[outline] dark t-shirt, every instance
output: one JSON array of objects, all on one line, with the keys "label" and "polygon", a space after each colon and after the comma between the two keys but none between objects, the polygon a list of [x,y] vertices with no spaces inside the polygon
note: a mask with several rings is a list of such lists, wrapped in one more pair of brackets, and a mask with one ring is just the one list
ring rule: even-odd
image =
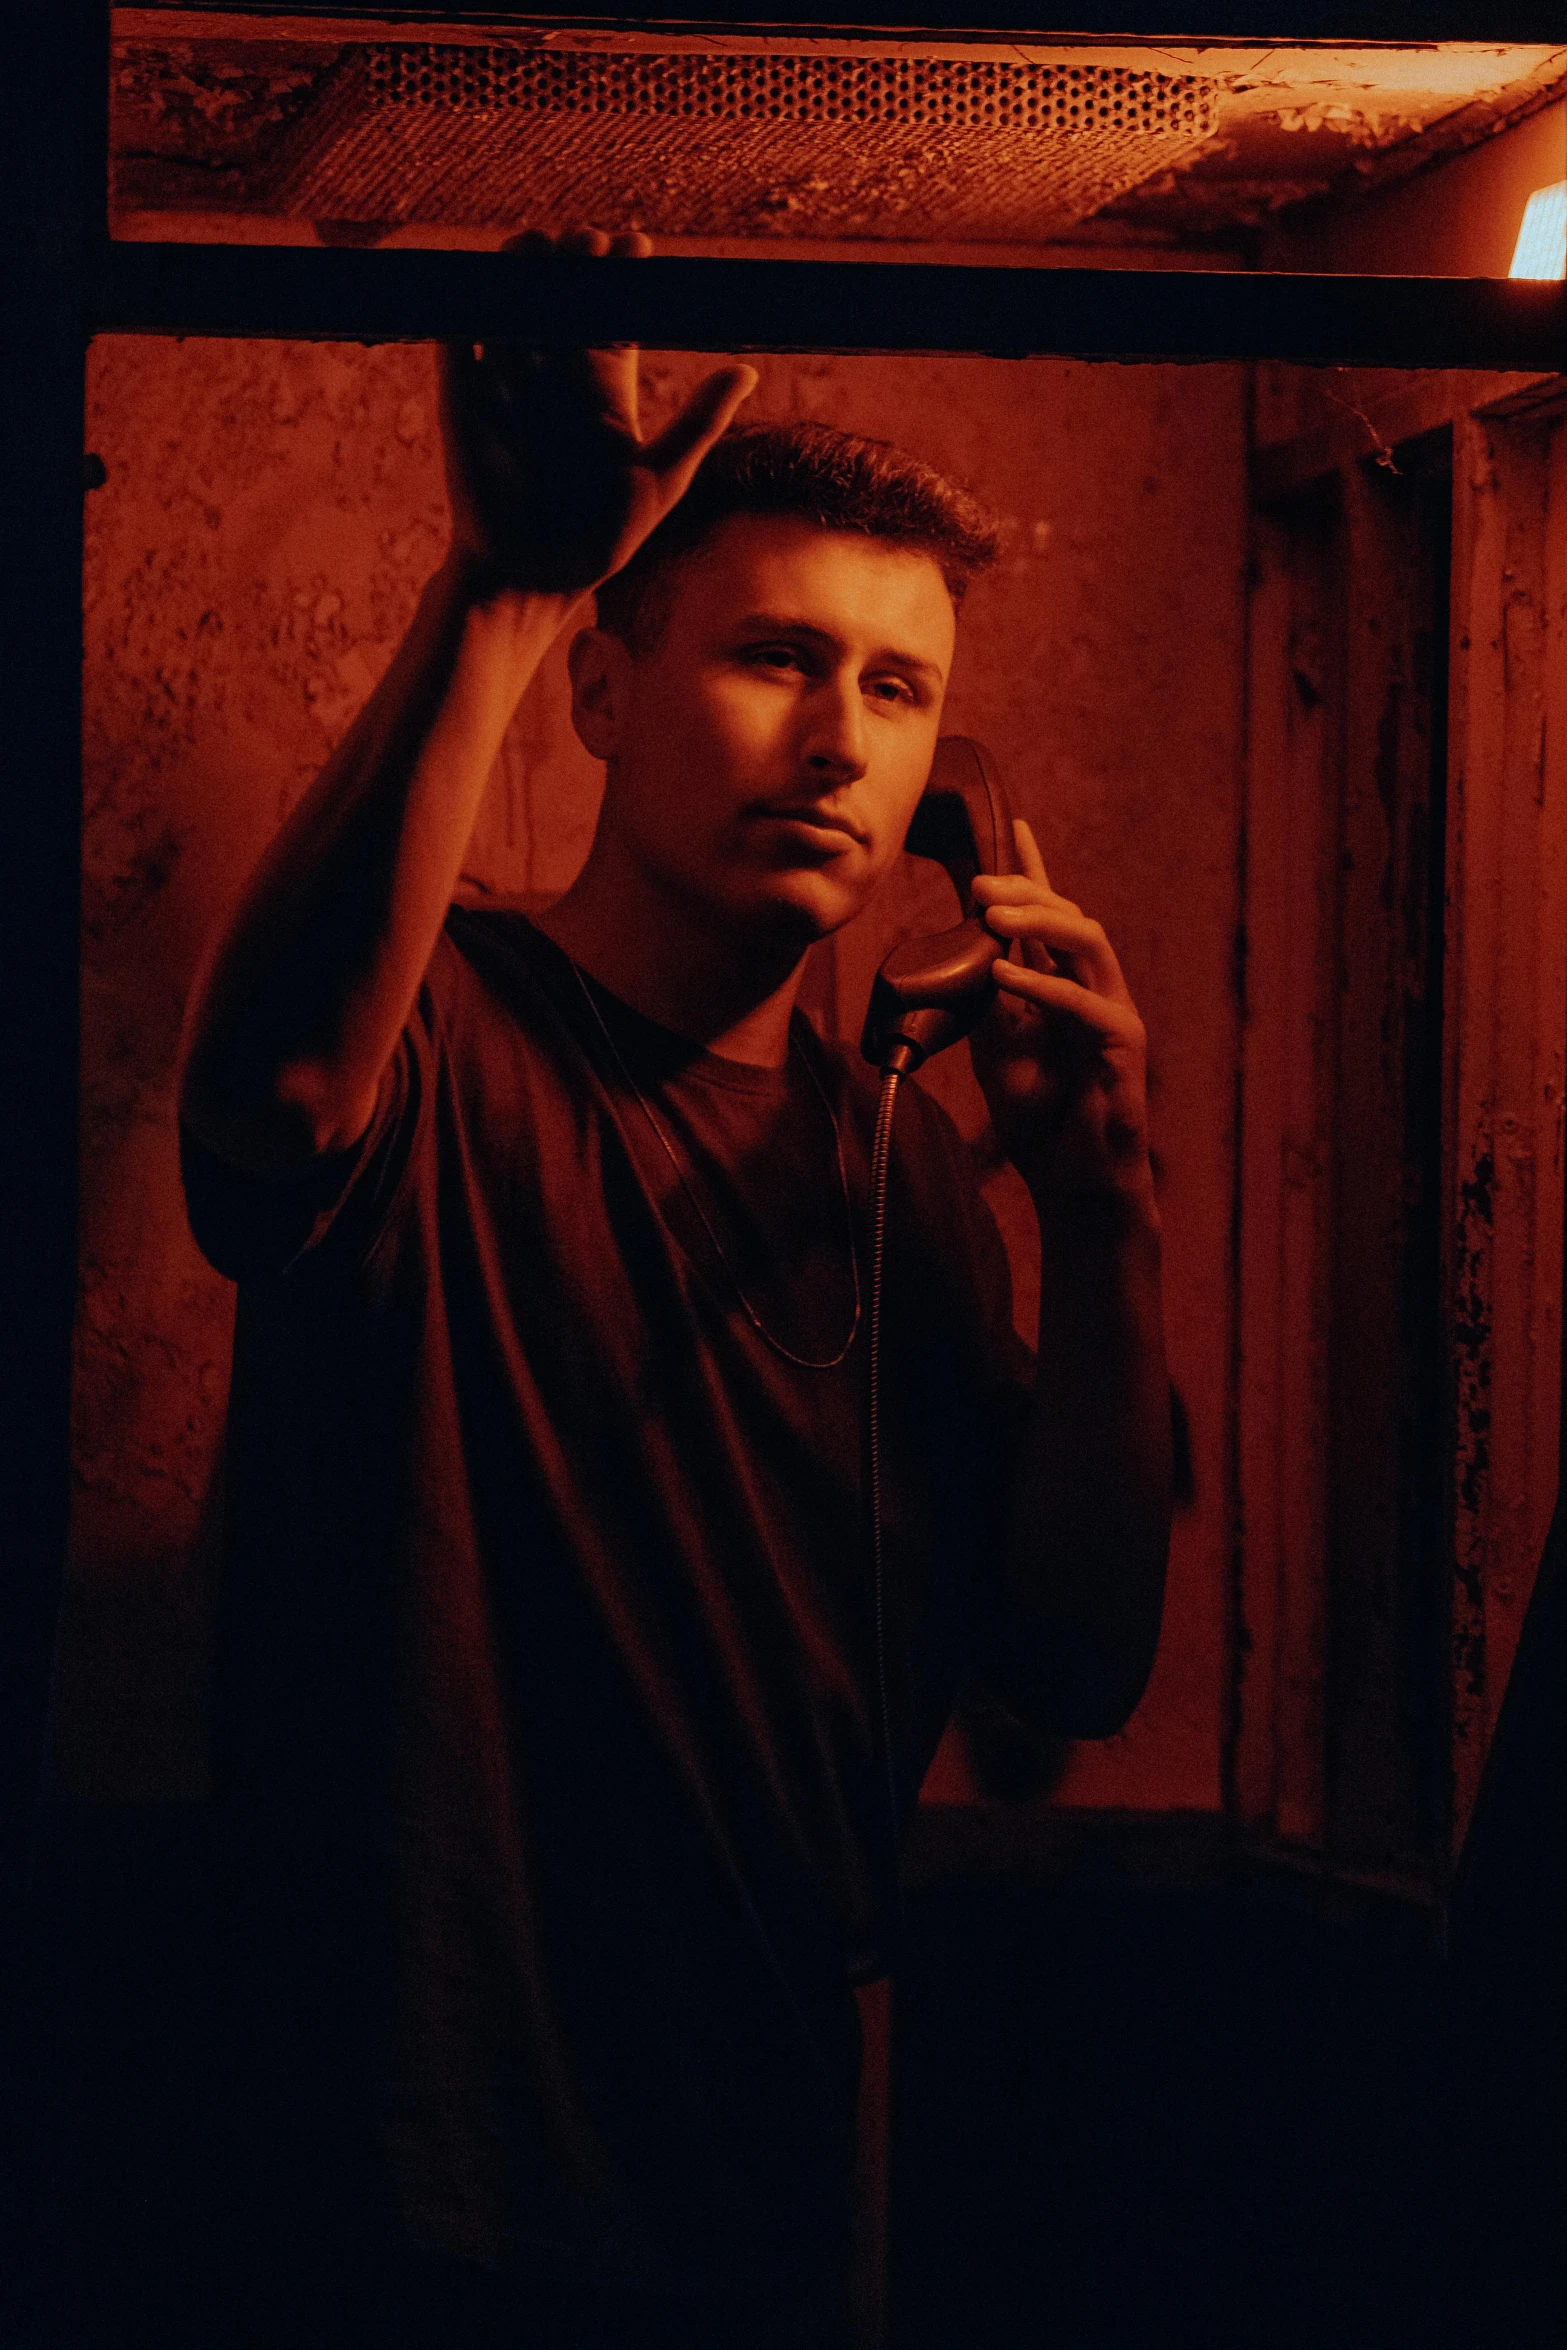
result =
[{"label": "dark t-shirt", "polygon": [[[785,2282],[830,2258],[841,2232],[858,2050],[849,1975],[876,1968],[894,1884],[879,1709],[865,1470],[867,1189],[875,1075],[796,1018],[784,1069],[754,1069],[702,1051],[592,988],[519,912],[454,908],[359,1146],[286,1182],[243,1177],[185,1138],[186,1195],[203,1250],[240,1285],[228,1445],[218,1684],[218,1771],[239,1836],[252,2042],[277,2131],[308,2142],[324,2179],[380,2151],[404,2221],[430,2244],[487,2259],[531,2238],[648,2286]],[[884,1285],[885,1647],[900,1801],[913,1800],[995,1589],[1000,1502],[1019,1427],[1029,1359],[1012,1332],[1004,1254],[949,1121],[910,1085],[895,1130]]]}]

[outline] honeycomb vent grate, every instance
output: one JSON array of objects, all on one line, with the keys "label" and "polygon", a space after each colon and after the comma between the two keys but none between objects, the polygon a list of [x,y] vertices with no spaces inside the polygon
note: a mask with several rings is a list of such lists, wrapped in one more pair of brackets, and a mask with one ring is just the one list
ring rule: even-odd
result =
[{"label": "honeycomb vent grate", "polygon": [[913,130],[1026,130],[1056,137],[1085,133],[1207,138],[1215,126],[1214,84],[1203,79],[1103,66],[1066,66],[993,60],[893,59],[777,54],[604,53],[429,45],[374,49],[367,59],[368,94],[373,103],[468,110],[676,117],[725,123],[766,122],[906,127]]},{"label": "honeycomb vent grate", "polygon": [[779,51],[593,50],[381,42],[352,52],[274,156],[268,200],[275,209],[320,221],[390,224],[421,221],[556,229],[590,221],[676,237],[1042,240],[1199,151],[1213,131],[1217,87],[1207,80],[1098,65]]}]

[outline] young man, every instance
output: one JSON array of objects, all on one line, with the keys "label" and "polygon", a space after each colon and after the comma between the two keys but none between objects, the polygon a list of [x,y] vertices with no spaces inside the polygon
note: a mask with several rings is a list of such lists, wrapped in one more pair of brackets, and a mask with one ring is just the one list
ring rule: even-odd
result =
[{"label": "young man", "polygon": [[[793,1013],[803,956],[862,906],[896,856],[930,768],[965,580],[994,550],[979,509],[911,458],[816,426],[728,432],[751,371],[721,369],[654,443],[637,438],[634,354],[461,353],[444,368],[451,546],[385,679],[263,861],[194,991],[182,1094],[187,1186],[197,1236],[240,1289],[230,1433],[219,1713],[249,1974],[234,2103],[257,2166],[241,2193],[262,2214],[261,2339],[824,2345],[837,2337],[859,2048],[851,1984],[885,1969],[897,1919],[894,1807],[910,1803],[967,1669],[1020,1714],[1070,1734],[1108,1735],[1137,1703],[1156,1642],[1167,1530],[1169,1424],[1139,1022],[1103,931],[1053,890],[1025,827],[1022,876],[981,881],[1002,993],[974,1049],[996,1129],[1037,1204],[1045,1265],[1038,1374],[1012,1336],[1002,1255],[949,1125],[914,1086],[897,1114],[886,1247],[882,1474],[886,1622],[874,1621],[865,1475],[867,1168],[875,1077]],[[580,878],[541,920],[450,903],[501,734],[546,648],[596,589],[599,619],[571,642],[575,725],[607,773],[602,818]]]}]

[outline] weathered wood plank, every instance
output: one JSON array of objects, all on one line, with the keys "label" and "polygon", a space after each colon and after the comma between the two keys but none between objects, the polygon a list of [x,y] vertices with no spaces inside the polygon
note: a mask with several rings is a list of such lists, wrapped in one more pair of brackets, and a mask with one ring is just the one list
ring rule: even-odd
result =
[{"label": "weathered wood plank", "polygon": [[1559,1403],[1564,1066],[1567,1001],[1567,666],[1562,539],[1565,425],[1480,417],[1461,425],[1455,453],[1455,505],[1448,1019],[1451,1062],[1450,1288],[1454,1317],[1454,1505],[1453,1724],[1455,1849],[1466,1826],[1556,1495]]},{"label": "weathered wood plank", "polygon": [[670,258],[564,267],[471,252],[127,243],[105,245],[94,255],[87,291],[93,331],[389,341],[519,337],[565,343],[629,341],[663,349],[973,351],[1004,357],[1055,355],[1128,361],[1278,358],[1307,364],[1540,371],[1567,365],[1567,286],[1526,281],[1271,275],[1226,271],[1141,271]]}]

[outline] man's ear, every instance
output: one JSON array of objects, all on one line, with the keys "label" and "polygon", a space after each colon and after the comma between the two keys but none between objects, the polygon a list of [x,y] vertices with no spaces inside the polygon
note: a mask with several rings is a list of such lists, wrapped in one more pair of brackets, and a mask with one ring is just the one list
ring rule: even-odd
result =
[{"label": "man's ear", "polygon": [[607,763],[618,749],[627,705],[631,658],[622,640],[597,627],[588,627],[574,636],[567,654],[572,687],[572,723],[580,741],[593,758]]}]

